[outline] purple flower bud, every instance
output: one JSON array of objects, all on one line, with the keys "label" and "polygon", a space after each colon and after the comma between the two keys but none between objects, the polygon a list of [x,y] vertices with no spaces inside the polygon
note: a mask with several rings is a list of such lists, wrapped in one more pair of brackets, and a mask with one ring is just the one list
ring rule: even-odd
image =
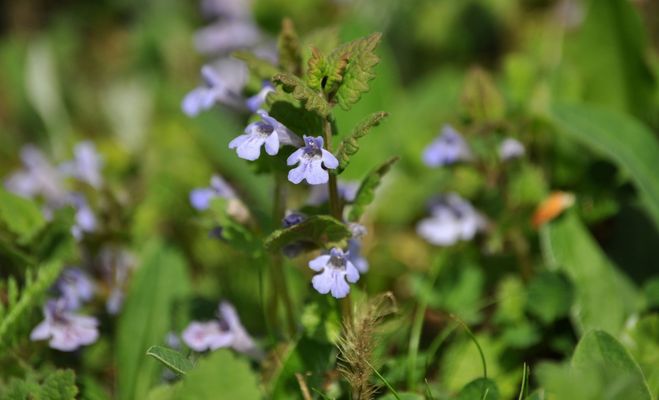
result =
[{"label": "purple flower bud", "polygon": [[429,242],[435,245],[442,246],[449,246],[454,244],[460,240],[471,240],[477,233],[485,227],[485,220],[473,207],[470,203],[466,201],[456,194],[451,193],[442,197],[432,206],[431,210],[432,216],[421,221],[417,226],[417,233]]},{"label": "purple flower bud", "polygon": [[324,166],[328,169],[334,169],[338,167],[339,163],[335,156],[331,153],[323,148],[324,142],[321,136],[316,137],[304,136],[305,145],[294,152],[288,158],[286,163],[290,166],[299,163],[297,167],[289,171],[288,178],[292,183],[297,184],[306,179],[309,184],[314,185],[327,183],[329,177],[328,172],[321,167]]},{"label": "purple flower bud", "polygon": [[296,225],[302,222],[307,218],[304,214],[296,212],[288,212],[286,216],[284,217],[282,221],[282,225],[284,228],[288,228],[292,226]]},{"label": "purple flower bud", "polygon": [[60,293],[62,299],[64,299],[67,310],[77,310],[84,302],[88,301],[93,297],[94,291],[94,285],[85,272],[78,268],[69,268],[63,271],[55,285],[56,290]]},{"label": "purple flower bud", "polygon": [[310,261],[308,265],[311,269],[321,273],[316,275],[312,279],[312,285],[319,293],[324,294],[331,293],[332,296],[338,299],[347,296],[350,290],[348,283],[356,283],[359,279],[359,272],[350,260],[349,255],[338,248],[332,248],[328,254],[321,255]]},{"label": "purple flower bud", "polygon": [[499,157],[504,161],[505,161],[524,156],[525,152],[525,149],[522,143],[517,140],[513,138],[507,138],[499,145]]},{"label": "purple flower bud", "polygon": [[189,197],[191,205],[196,209],[200,211],[208,209],[213,198],[222,198],[231,199],[236,198],[233,188],[222,178],[218,175],[213,175],[211,178],[211,182],[209,187],[197,188],[191,191]]},{"label": "purple flower bud", "polygon": [[86,316],[76,315],[67,310],[66,302],[63,298],[58,300],[49,300],[43,308],[45,319],[31,331],[30,339],[34,341],[50,339],[49,344],[50,347],[61,351],[73,351],[84,345],[88,345],[94,343],[98,337],[98,322],[96,318]]},{"label": "purple flower bud", "polygon": [[248,109],[252,112],[257,112],[262,106],[265,102],[268,94],[275,91],[271,83],[266,80],[263,84],[262,89],[258,93],[251,97],[246,100],[246,104]]},{"label": "purple flower bud", "polygon": [[96,230],[97,224],[96,217],[83,196],[79,194],[72,194],[71,202],[76,211],[75,216],[75,222],[71,229],[72,234],[76,240],[81,240],[84,234],[93,232]]},{"label": "purple flower bud", "polygon": [[467,144],[462,137],[454,128],[449,125],[444,125],[440,136],[433,141],[426,149],[423,154],[423,160],[425,164],[431,167],[435,167],[449,165],[461,161],[467,161],[472,159],[472,154]]},{"label": "purple flower bud", "polygon": [[60,169],[64,175],[73,177],[92,186],[97,189],[102,186],[102,178],[100,170],[103,164],[102,158],[97,152],[93,143],[89,141],[85,141],[76,145],[74,151],[74,160],[61,164]]}]

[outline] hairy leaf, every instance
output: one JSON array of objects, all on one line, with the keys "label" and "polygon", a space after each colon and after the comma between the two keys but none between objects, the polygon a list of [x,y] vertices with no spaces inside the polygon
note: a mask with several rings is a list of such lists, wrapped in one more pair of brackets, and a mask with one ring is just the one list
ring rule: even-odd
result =
[{"label": "hairy leaf", "polygon": [[381,33],[375,33],[363,38],[358,39],[342,46],[335,50],[330,56],[330,64],[338,66],[342,64],[341,59],[347,59],[347,64],[342,74],[342,82],[337,88],[335,97],[342,109],[347,110],[361,98],[361,94],[369,90],[368,82],[376,77],[373,68],[379,63],[379,58],[374,52],[381,38]]},{"label": "hairy leaf", "polygon": [[167,367],[180,375],[184,375],[193,368],[193,363],[183,355],[175,350],[160,346],[152,346],[147,350],[146,355],[150,356],[161,362]]},{"label": "hairy leaf", "polygon": [[42,399],[57,400],[74,400],[78,392],[75,382],[75,375],[73,370],[59,370],[49,374],[45,377],[40,390]]},{"label": "hairy leaf", "polygon": [[247,51],[237,51],[232,53],[233,57],[243,61],[247,64],[248,69],[260,80],[270,80],[276,74],[280,72],[280,70],[268,60],[260,58],[251,52]]},{"label": "hairy leaf", "polygon": [[366,207],[372,202],[375,196],[375,191],[381,183],[383,177],[390,169],[394,163],[398,161],[399,157],[397,156],[391,158],[367,175],[367,176],[362,182],[353,202],[348,219],[351,221],[358,221],[364,212]]},{"label": "hairy leaf", "polygon": [[320,116],[325,117],[330,113],[330,106],[322,95],[312,89],[296,76],[284,73],[273,75],[273,83],[281,85],[284,91],[293,95],[293,97],[301,102],[307,110],[317,112]]},{"label": "hairy leaf", "polygon": [[311,243],[320,248],[328,248],[347,239],[351,236],[351,232],[346,225],[332,217],[324,215],[312,216],[300,223],[291,227],[274,231],[265,241],[265,248],[271,251],[276,251],[288,244],[301,241]]},{"label": "hairy leaf", "polygon": [[186,375],[182,382],[181,390],[176,391],[175,399],[196,400],[214,399],[219,400],[258,400],[262,398],[255,375],[251,370],[248,362],[233,355],[229,350],[221,349],[212,353],[207,357],[200,360],[197,366]]},{"label": "hairy leaf", "polygon": [[279,63],[281,67],[285,72],[298,76],[302,74],[302,60],[299,39],[293,23],[289,18],[282,19],[282,28],[278,38],[278,47]]},{"label": "hairy leaf", "polygon": [[350,157],[357,153],[359,149],[358,140],[367,135],[372,128],[378,126],[383,119],[388,116],[388,113],[380,111],[382,112],[377,112],[370,115],[358,123],[349,136],[346,136],[341,142],[337,151],[337,157],[340,163],[336,173],[339,174],[349,165]]},{"label": "hairy leaf", "polygon": [[6,224],[9,230],[18,236],[20,242],[25,243],[31,239],[35,234],[45,226],[46,222],[39,207],[32,201],[9,192],[0,187],[0,220]]}]

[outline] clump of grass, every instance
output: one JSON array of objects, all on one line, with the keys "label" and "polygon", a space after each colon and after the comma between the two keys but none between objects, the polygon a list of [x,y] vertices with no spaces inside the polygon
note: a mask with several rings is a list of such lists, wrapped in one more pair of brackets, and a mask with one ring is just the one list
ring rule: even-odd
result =
[{"label": "clump of grass", "polygon": [[397,310],[395,299],[391,293],[387,293],[377,296],[357,306],[353,317],[344,319],[342,336],[338,340],[339,356],[339,371],[350,385],[352,392],[352,399],[357,400],[367,400],[372,399],[378,387],[371,379],[376,363],[374,359],[374,351],[377,345],[377,337],[378,329],[384,318],[396,312]]}]

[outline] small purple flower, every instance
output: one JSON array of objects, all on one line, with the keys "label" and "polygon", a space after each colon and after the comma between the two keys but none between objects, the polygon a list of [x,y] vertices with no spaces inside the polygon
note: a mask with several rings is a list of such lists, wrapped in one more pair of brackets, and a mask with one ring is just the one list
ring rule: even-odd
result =
[{"label": "small purple flower", "polygon": [[197,31],[194,40],[197,50],[202,53],[211,54],[225,54],[234,50],[248,48],[258,44],[261,39],[261,34],[257,26],[251,20],[228,20],[214,23]]},{"label": "small purple flower", "polygon": [[309,267],[314,270],[322,273],[315,275],[312,279],[312,285],[319,293],[324,294],[331,293],[332,296],[338,299],[347,296],[350,290],[348,283],[356,283],[359,279],[359,272],[350,260],[350,255],[339,248],[332,248],[328,254],[319,256],[309,262]]},{"label": "small purple flower", "polygon": [[124,249],[106,246],[101,251],[99,257],[99,262],[104,279],[110,288],[110,293],[106,301],[106,309],[109,314],[116,315],[120,310],[122,306],[124,298],[124,288],[128,279],[131,270],[135,265],[135,259],[129,252]]},{"label": "small purple flower", "polygon": [[288,228],[298,224],[306,220],[306,216],[304,214],[297,212],[287,212],[286,216],[284,217],[282,221],[282,225],[284,228]]},{"label": "small purple flower", "polygon": [[230,304],[226,302],[222,302],[219,307],[219,320],[215,320],[204,322],[192,321],[182,334],[183,341],[192,349],[199,352],[209,350],[214,350],[218,348],[231,347],[237,351],[254,356],[259,356],[260,352],[251,338],[242,325],[234,307]]},{"label": "small purple flower", "polygon": [[[347,202],[352,202],[355,198],[360,186],[360,182],[344,181],[339,181],[337,184],[337,191],[340,198]],[[329,200],[328,185],[316,185],[311,188],[307,202],[308,205],[319,206],[325,203]]]},{"label": "small purple flower", "polygon": [[234,336],[228,331],[223,330],[219,322],[220,321],[197,322],[193,320],[182,333],[182,338],[186,345],[195,351],[200,352],[208,350],[214,350],[218,348],[230,346]]},{"label": "small purple flower", "polygon": [[423,160],[425,164],[431,167],[436,167],[448,165],[461,161],[468,161],[473,157],[467,144],[460,134],[450,125],[444,125],[441,131],[441,135],[434,140],[425,150],[423,154]]},{"label": "small purple flower", "polygon": [[45,319],[31,331],[30,339],[34,341],[50,339],[49,344],[50,347],[61,351],[73,351],[84,345],[88,345],[94,343],[98,337],[98,322],[96,318],[86,316],[76,315],[67,310],[65,299],[54,300],[50,299],[43,308]]},{"label": "small purple flower", "polygon": [[[188,116],[193,117],[213,107],[218,102],[233,105],[240,104],[240,97],[234,89],[227,83],[234,77],[228,76],[224,76],[217,72],[213,67],[207,65],[202,67],[201,74],[205,85],[196,88],[187,94],[184,98],[181,105],[182,109]],[[232,73],[239,73],[236,68],[223,68]]]},{"label": "small purple flower", "polygon": [[84,234],[93,232],[96,230],[97,224],[96,218],[93,212],[82,195],[74,194],[72,197],[72,204],[76,211],[75,216],[75,222],[71,229],[72,234],[76,240],[81,240]]},{"label": "small purple flower", "polygon": [[55,285],[55,287],[65,301],[67,310],[77,310],[84,302],[88,301],[93,297],[94,291],[94,285],[88,276],[88,275],[78,268],[69,268],[63,271]]},{"label": "small purple flower", "polygon": [[363,225],[356,223],[349,224],[349,228],[352,233],[352,238],[348,240],[348,258],[361,274],[368,272],[369,265],[368,261],[361,255],[361,250],[362,246],[361,241],[363,236],[367,234],[367,229]]},{"label": "small purple flower", "polygon": [[431,210],[432,216],[421,221],[417,226],[417,233],[422,237],[432,244],[440,246],[449,246],[454,244],[460,240],[470,240],[475,236],[477,232],[483,229],[485,225],[485,220],[473,207],[470,203],[466,201],[456,194],[452,193],[442,197],[433,205]]},{"label": "small purple flower", "polygon": [[208,209],[213,198],[224,198],[229,199],[236,198],[234,190],[223,178],[218,175],[213,175],[210,182],[211,182],[209,187],[197,188],[191,191],[189,196],[191,205],[196,209],[200,211]]},{"label": "small purple flower", "polygon": [[91,141],[85,141],[76,145],[74,149],[74,160],[61,164],[60,169],[64,175],[72,176],[79,180],[88,184],[97,189],[102,185],[102,177],[100,171],[103,164],[102,157],[98,154],[94,145]]},{"label": "small purple flower", "polygon": [[252,112],[257,112],[262,106],[265,102],[268,94],[275,91],[271,83],[265,80],[261,89],[258,93],[253,96],[248,98],[246,101],[247,108]]},{"label": "small purple flower", "polygon": [[324,142],[321,136],[316,137],[304,136],[304,147],[299,148],[288,157],[287,164],[291,166],[299,162],[297,167],[289,171],[288,178],[292,183],[297,184],[306,179],[309,184],[314,185],[325,184],[329,178],[328,172],[322,168],[322,164],[328,169],[334,169],[338,167],[339,163],[335,156],[330,152],[323,148]]},{"label": "small purple flower", "polygon": [[513,138],[506,138],[500,145],[498,150],[500,158],[505,161],[524,156],[525,152],[525,149],[522,143],[517,140]]},{"label": "small purple flower", "polygon": [[245,134],[238,136],[229,143],[230,150],[235,148],[239,157],[251,161],[256,160],[260,155],[261,148],[264,144],[266,152],[270,155],[276,155],[279,150],[280,144],[293,144],[299,140],[295,134],[282,124],[263,110],[258,110],[257,113],[262,120],[250,124],[244,129]]},{"label": "small purple flower", "polygon": [[31,145],[27,145],[21,149],[21,158],[23,165],[23,169],[11,175],[4,184],[7,190],[21,196],[29,198],[33,198],[37,196],[41,196],[55,208],[60,207],[66,203],[67,193],[63,185],[63,177],[59,170],[54,166],[50,162],[42,152],[37,148]]}]

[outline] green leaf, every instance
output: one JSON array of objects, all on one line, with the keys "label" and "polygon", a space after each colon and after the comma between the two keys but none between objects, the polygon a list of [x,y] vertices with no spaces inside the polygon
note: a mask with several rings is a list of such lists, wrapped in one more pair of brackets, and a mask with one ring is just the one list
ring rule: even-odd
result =
[{"label": "green leaf", "polygon": [[483,378],[478,378],[467,384],[459,393],[457,400],[499,400],[499,391],[495,382],[489,379]]},{"label": "green leaf", "polygon": [[57,400],[74,400],[78,392],[75,382],[75,375],[73,370],[59,370],[47,375],[42,384],[40,392],[42,399]]},{"label": "green leaf", "polygon": [[291,243],[300,241],[313,243],[316,247],[323,248],[335,247],[340,243],[346,240],[351,236],[351,232],[346,225],[332,217],[324,215],[316,215],[308,218],[304,221],[291,227],[274,231],[264,242],[265,248],[270,251],[277,251],[286,245]]},{"label": "green leaf", "polygon": [[278,48],[279,64],[284,71],[290,74],[298,76],[302,74],[302,60],[299,39],[293,23],[289,18],[282,19],[282,26],[281,31],[278,37]]},{"label": "green leaf", "polygon": [[153,357],[175,372],[181,375],[184,375],[193,368],[193,363],[178,351],[160,346],[152,346],[147,350],[146,355]]},{"label": "green leaf", "polygon": [[603,329],[615,334],[619,333],[628,317],[638,308],[639,297],[629,279],[617,270],[604,254],[581,222],[572,211],[545,226],[542,231],[544,251],[547,263],[564,271],[571,280],[575,288],[575,300],[572,309],[572,316],[578,332],[583,333],[593,329]]},{"label": "green leaf", "polygon": [[476,121],[483,122],[492,122],[501,120],[505,115],[506,107],[505,102],[495,85],[491,77],[485,70],[478,68],[473,68],[469,73],[466,79],[462,95],[462,103],[465,110],[469,117]]},{"label": "green leaf", "polygon": [[225,400],[258,400],[262,397],[255,374],[251,370],[247,361],[236,357],[228,350],[221,349],[213,352],[207,357],[200,360],[195,368],[186,374],[182,382],[182,387],[176,393],[175,399],[186,400],[204,400],[208,399]]},{"label": "green leaf", "polygon": [[317,112],[321,117],[326,117],[330,112],[330,106],[323,96],[306,85],[307,84],[292,74],[280,73],[272,77],[273,83],[279,84],[286,93],[291,93],[293,97],[301,102],[307,110]]},{"label": "green leaf", "polygon": [[254,76],[255,75],[259,80],[270,80],[273,76],[281,71],[268,60],[260,58],[251,52],[242,50],[232,53],[232,56],[245,62],[248,68]]},{"label": "green leaf", "polygon": [[340,174],[348,165],[351,157],[359,150],[358,140],[367,135],[372,128],[378,126],[383,119],[388,116],[388,113],[382,111],[371,114],[358,123],[349,136],[346,136],[341,142],[337,150],[337,157],[340,163],[340,164],[335,174]]},{"label": "green leaf", "polygon": [[393,164],[398,161],[399,157],[396,156],[391,158],[368,174],[366,178],[362,182],[353,202],[349,215],[349,221],[357,221],[363,214],[366,208],[374,199],[375,195],[375,191],[381,183],[383,176],[389,171]]},{"label": "green leaf", "polygon": [[659,393],[659,314],[655,313],[641,318],[628,325],[622,339],[625,346],[634,358],[639,364],[647,381],[652,393]]},{"label": "green leaf", "polygon": [[562,274],[548,271],[543,271],[533,277],[528,287],[527,296],[526,309],[532,314],[540,319],[544,324],[549,324],[557,319],[567,315],[574,299],[574,289],[570,281],[565,278]]},{"label": "green leaf", "polygon": [[572,366],[578,371],[602,370],[609,380],[608,387],[614,386],[614,382],[619,385],[624,385],[624,389],[618,386],[619,393],[624,393],[625,400],[653,400],[649,389],[639,366],[621,344],[611,335],[601,330],[595,330],[587,333],[577,345],[572,360]]},{"label": "green leaf", "polygon": [[0,220],[6,224],[9,230],[19,236],[20,243],[26,243],[39,231],[47,224],[39,207],[32,201],[9,192],[0,187]]},{"label": "green leaf", "polygon": [[161,366],[153,360],[144,357],[145,351],[154,343],[162,342],[166,334],[172,327],[172,304],[189,293],[189,282],[187,277],[185,260],[179,252],[155,240],[147,245],[141,258],[143,263],[136,271],[127,295],[124,307],[118,322],[117,335],[117,364],[121,366],[118,370],[118,394],[120,399],[139,399],[144,398],[153,384],[159,381]]},{"label": "green leaf", "polygon": [[425,397],[416,393],[408,392],[398,392],[397,394],[389,393],[379,398],[381,400],[423,400],[426,398]]},{"label": "green leaf", "polygon": [[551,116],[554,123],[564,132],[580,142],[607,157],[628,173],[641,193],[647,208],[654,220],[655,224],[659,227],[659,179],[657,179],[656,164],[659,159],[659,144],[656,138],[648,128],[634,118],[608,110],[586,105],[557,105],[552,108]]},{"label": "green leaf", "polygon": [[361,98],[362,93],[369,91],[368,82],[375,78],[374,67],[379,63],[379,58],[374,52],[381,38],[381,33],[374,33],[366,37],[361,38],[343,45],[334,51],[330,56],[330,62],[333,63],[337,62],[341,59],[347,57],[348,62],[344,72],[342,80],[336,91],[336,98],[342,109],[347,110]]},{"label": "green leaf", "polygon": [[[626,0],[589,0],[587,6],[587,15],[576,37],[566,42],[566,66],[576,66],[584,89],[585,100],[635,115],[647,121],[651,119],[656,121],[656,107],[652,99],[656,88],[656,80],[647,62],[647,43],[644,25],[633,4]],[[621,132],[618,132],[620,138],[627,136]]]}]

